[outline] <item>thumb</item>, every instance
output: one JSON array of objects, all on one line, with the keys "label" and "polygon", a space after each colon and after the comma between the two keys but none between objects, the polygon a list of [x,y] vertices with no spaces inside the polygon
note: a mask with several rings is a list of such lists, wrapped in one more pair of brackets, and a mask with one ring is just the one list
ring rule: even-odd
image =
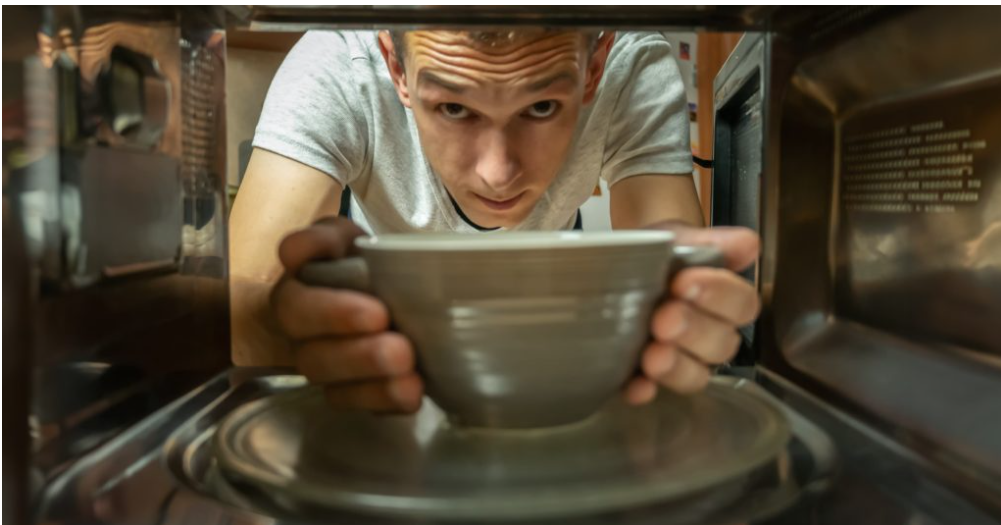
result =
[{"label": "thumb", "polygon": [[363,230],[351,221],[342,217],[332,217],[319,220],[308,228],[289,234],[279,245],[279,258],[288,273],[296,274],[303,265],[310,261],[328,259],[338,259],[355,253],[353,239],[366,234]]},{"label": "thumb", "polygon": [[717,247],[723,253],[727,269],[740,272],[748,267],[758,259],[760,251],[760,239],[756,232],[746,227],[726,226],[707,228],[693,227],[678,221],[667,221],[652,225],[649,229],[659,229],[675,232],[677,244],[698,245],[709,245]]}]

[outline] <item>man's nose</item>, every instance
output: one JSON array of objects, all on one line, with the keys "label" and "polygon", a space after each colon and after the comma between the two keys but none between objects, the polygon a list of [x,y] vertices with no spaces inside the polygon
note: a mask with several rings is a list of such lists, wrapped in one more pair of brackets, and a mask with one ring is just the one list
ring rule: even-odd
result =
[{"label": "man's nose", "polygon": [[[511,186],[521,173],[522,168],[513,148],[513,142],[504,130],[491,130],[481,137],[476,166],[476,173],[486,184],[490,189],[501,192]],[[510,197],[507,195],[497,195],[501,197]]]}]

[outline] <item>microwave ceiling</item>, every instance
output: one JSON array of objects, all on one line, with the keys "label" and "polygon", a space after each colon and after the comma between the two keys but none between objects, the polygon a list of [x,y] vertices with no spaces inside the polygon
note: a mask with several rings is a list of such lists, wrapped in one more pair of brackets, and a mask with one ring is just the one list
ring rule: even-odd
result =
[{"label": "microwave ceiling", "polygon": [[767,21],[776,8],[771,6],[671,6],[229,6],[225,8],[231,25],[251,30],[268,31],[301,31],[309,29],[335,28],[352,29],[441,27],[495,27],[518,26],[571,27],[592,27],[626,29],[698,30],[721,31],[759,31],[765,29]]}]

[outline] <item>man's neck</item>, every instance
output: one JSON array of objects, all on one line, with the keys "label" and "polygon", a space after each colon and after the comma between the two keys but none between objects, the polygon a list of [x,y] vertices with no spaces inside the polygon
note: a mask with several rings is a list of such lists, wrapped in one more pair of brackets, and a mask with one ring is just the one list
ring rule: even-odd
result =
[{"label": "man's neck", "polygon": [[474,222],[466,215],[447,189],[446,188],[446,193],[447,193],[452,204],[455,210],[462,220],[477,230],[482,232],[491,231],[495,231],[501,228],[499,227],[489,228],[480,226]]}]

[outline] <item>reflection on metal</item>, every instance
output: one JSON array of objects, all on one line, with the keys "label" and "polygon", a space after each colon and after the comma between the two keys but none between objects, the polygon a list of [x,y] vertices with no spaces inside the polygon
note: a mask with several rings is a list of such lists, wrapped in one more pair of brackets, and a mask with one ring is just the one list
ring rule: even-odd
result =
[{"label": "reflection on metal", "polygon": [[[75,155],[64,155],[61,198],[67,274],[65,278],[75,286],[83,286],[98,282],[101,278],[125,275],[124,268],[137,270],[150,266],[151,262],[169,261],[176,268],[180,248],[182,212],[177,160],[169,156],[122,148],[91,147]],[[117,269],[110,274],[103,271],[107,268]]]},{"label": "reflection on metal", "polygon": [[[900,11],[891,16],[878,11],[807,45],[789,35],[770,35],[763,225],[762,289],[767,304],[758,328],[766,366],[812,387],[907,444],[930,461],[938,475],[948,479],[979,504],[1001,513],[1001,372],[1001,334],[996,325],[1001,316],[1001,177],[1001,107],[997,95],[1001,86],[1001,58],[992,50],[1001,46],[995,27],[1001,22],[1001,11],[995,8],[926,8]],[[906,56],[900,50],[920,50]]]},{"label": "reflection on metal", "polygon": [[[302,385],[302,378],[255,379],[244,369],[205,382],[228,363],[224,166],[225,22],[254,29],[532,24],[625,28],[770,29],[762,37],[762,180],[757,210],[764,249],[757,276],[766,307],[755,334],[770,375],[787,405],[820,423],[841,445],[844,480],[822,499],[805,498],[783,523],[990,523],[1001,511],[998,341],[989,322],[998,318],[997,270],[1001,264],[1001,186],[998,179],[999,103],[986,92],[997,91],[999,11],[995,8],[757,8],[753,7],[573,8],[556,7],[468,8],[321,7],[311,8],[31,7],[6,6],[4,50],[4,264],[5,340],[5,378],[17,389],[4,413],[12,444],[4,452],[5,493],[20,504],[4,507],[4,522],[23,523],[30,498],[35,520],[50,523],[278,523],[274,516],[219,503],[224,485],[211,477],[208,443],[218,421],[242,403]],[[163,119],[135,99],[119,99],[125,117],[116,126],[101,94],[101,78],[116,48],[147,56],[162,79]],[[663,523],[659,513],[587,519],[587,523]],[[769,474],[771,482],[809,466],[794,459]],[[877,163],[942,157],[919,165],[848,167],[848,163]],[[887,202],[845,197],[852,194],[901,193],[904,200]],[[19,221],[24,234],[22,250],[13,231]]]},{"label": "reflection on metal", "polygon": [[[213,439],[212,457],[221,477],[293,514],[313,508],[318,516],[350,510],[365,515],[428,520],[514,520],[567,519],[601,513],[659,507],[662,522],[675,522],[694,507],[704,507],[709,522],[715,507],[726,507],[743,493],[731,487],[755,483],[762,470],[774,470],[793,434],[781,409],[752,382],[718,376],[705,391],[688,397],[662,391],[654,402],[637,408],[615,398],[591,418],[568,425],[524,432],[464,427],[449,420],[440,408],[428,402],[413,416],[387,418],[372,414],[336,413],[327,405],[321,388],[313,387],[263,399],[233,411],[220,424]],[[775,497],[766,486],[758,486],[762,500]],[[829,446],[816,454],[825,458],[833,454]],[[749,509],[742,519],[750,520],[758,515]]]},{"label": "reflection on metal", "polygon": [[134,144],[141,147],[154,147],[162,135],[171,101],[171,86],[160,73],[157,63],[148,56],[134,52],[124,47],[116,46],[112,51],[110,59],[99,76],[99,81],[105,120],[115,133],[130,140]]},{"label": "reflection on metal", "polygon": [[[293,392],[306,384],[301,376],[278,375],[281,371],[244,369],[221,375],[120,436],[114,445],[82,459],[49,487],[39,516],[51,522],[66,522],[68,517],[112,523],[154,524],[219,523],[271,524],[280,522],[378,524],[443,523],[409,516],[391,520],[326,509],[301,509],[292,515],[270,504],[268,499],[220,475],[213,453],[212,437],[223,418],[256,400],[285,393],[278,400],[302,394]],[[567,517],[551,523],[655,525],[667,521],[682,524],[739,522],[752,516],[769,516],[793,502],[797,496],[820,490],[832,480],[834,455],[830,442],[814,425],[787,411],[792,439],[774,461],[767,461],[732,483],[686,498],[571,520]],[[483,462],[455,465],[457,475],[466,470],[480,483],[499,483],[518,472],[502,461],[503,454],[526,455],[547,448],[530,436],[534,444],[521,449],[516,443],[520,438],[497,437],[497,443],[509,443],[507,448],[493,449],[432,424],[429,429],[415,428],[414,434],[382,435],[386,439],[401,443],[413,438],[420,444],[422,432],[451,434],[456,440],[448,445],[483,457]],[[598,444],[619,441],[633,454],[621,458],[636,465],[638,471],[624,470],[619,474],[643,478],[657,458],[644,456],[648,448],[669,447],[673,443],[655,439],[659,435],[678,431],[651,418],[635,420],[636,429],[620,435],[611,424],[605,432],[585,433]],[[766,402],[760,408],[772,417],[780,407],[754,383],[737,378],[718,378],[716,387],[733,389],[741,394],[730,399],[738,404]],[[446,453],[441,435],[424,437],[430,455]],[[411,421],[419,427],[424,423],[412,418],[403,421],[383,420],[384,426],[405,428]],[[81,507],[77,494],[94,494],[93,502]],[[569,439],[566,446],[587,448],[587,439],[578,442]],[[677,438],[692,445],[693,436],[683,431]],[[738,417],[736,421],[717,422],[727,426],[744,424],[748,421]],[[357,444],[363,447],[379,446],[363,437]],[[340,419],[346,421],[365,415],[341,414]],[[712,403],[711,394],[692,403]],[[742,438],[706,435],[706,440]],[[684,480],[663,479],[663,483],[679,483],[683,489]],[[723,412],[701,412],[702,417],[710,418]],[[598,487],[604,486],[602,477],[590,480]],[[519,468],[530,473],[533,464],[522,464]],[[275,443],[282,451],[288,451],[287,443]],[[622,493],[618,496],[636,499],[636,494]],[[383,460],[383,466],[392,472],[397,470]],[[541,479],[553,474],[542,470]],[[538,458],[545,463],[558,458]],[[587,480],[568,479],[568,484]],[[348,432],[345,439],[360,435]],[[563,497],[580,497],[571,492]]]},{"label": "reflection on metal", "polygon": [[[23,123],[8,135],[6,83],[4,144],[5,226],[23,224],[24,250],[5,250],[5,266],[32,296],[18,308],[28,345],[20,377],[31,385],[32,397],[24,396],[23,407],[30,415],[34,453],[28,478],[37,483],[48,482],[68,465],[151,413],[228,365],[227,293],[225,275],[224,209],[219,205],[189,220],[184,213],[197,199],[224,202],[218,175],[224,173],[225,159],[218,148],[202,152],[199,162],[201,185],[197,196],[184,192],[183,173],[188,162],[181,142],[187,128],[209,129],[220,137],[225,130],[215,110],[181,118],[185,100],[194,97],[209,109],[222,106],[222,59],[225,42],[222,31],[178,11],[158,9],[123,10],[111,17],[105,7],[30,8],[39,15],[33,18],[15,10],[19,23],[32,24],[16,41],[5,32],[4,72],[19,89],[10,91],[11,108],[23,106]],[[182,53],[182,34],[188,50],[213,57],[216,63],[210,89],[196,92],[182,84],[182,70],[193,59]],[[183,249],[188,230],[200,233],[209,224],[219,233],[193,254]],[[8,49],[33,49],[16,61]]]},{"label": "reflection on metal", "polygon": [[225,198],[218,193],[218,188],[224,185],[225,176],[224,163],[225,157],[224,66],[223,59],[225,50],[221,32],[199,34],[186,34],[180,43],[184,63],[181,74],[185,96],[182,101],[182,119],[185,132],[182,141],[182,161],[181,178],[184,197],[184,221],[182,254],[185,262],[182,272],[207,272],[223,276],[226,250],[225,223]]}]

